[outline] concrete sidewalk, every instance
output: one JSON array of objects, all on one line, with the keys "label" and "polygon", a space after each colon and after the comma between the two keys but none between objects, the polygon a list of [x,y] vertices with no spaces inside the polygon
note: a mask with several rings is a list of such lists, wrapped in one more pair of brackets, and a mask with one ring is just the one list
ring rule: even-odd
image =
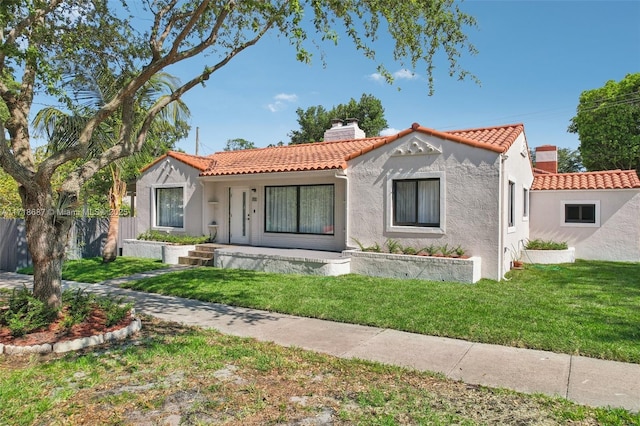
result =
[{"label": "concrete sidewalk", "polygon": [[[640,365],[541,351],[470,342],[453,339],[427,336],[399,331],[314,319],[133,291],[117,287],[124,281],[164,273],[156,271],[98,284],[64,282],[66,287],[83,287],[97,293],[107,293],[125,296],[134,300],[137,311],[165,320],[202,327],[213,328],[227,334],[274,342],[286,346],[295,346],[344,358],[358,358],[422,370],[441,373],[449,378],[467,383],[563,397],[578,403],[594,406],[621,407],[634,412],[640,411]],[[31,286],[31,277],[3,271],[0,275],[0,287],[13,288],[24,285]]]}]

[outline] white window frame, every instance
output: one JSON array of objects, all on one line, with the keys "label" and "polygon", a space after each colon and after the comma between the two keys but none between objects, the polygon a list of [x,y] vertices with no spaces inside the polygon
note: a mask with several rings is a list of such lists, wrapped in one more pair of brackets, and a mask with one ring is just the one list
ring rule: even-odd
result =
[{"label": "white window frame", "polygon": [[[600,200],[562,200],[560,208],[560,226],[563,227],[588,227],[586,228],[600,227],[601,217]],[[566,208],[566,205],[587,205],[591,204],[595,206],[595,223],[578,223],[566,222],[565,212]]]},{"label": "white window frame", "polygon": [[[435,171],[433,172],[415,172],[395,173],[387,176],[386,183],[386,224],[385,228],[386,232],[395,233],[420,234],[446,234],[446,197],[445,172],[441,171]],[[393,222],[394,213],[393,208],[393,182],[396,180],[419,179],[435,179],[439,179],[440,203],[440,227],[402,226],[394,225]]]},{"label": "white window frame", "polygon": [[[156,184],[151,186],[151,229],[155,230],[164,231],[185,232],[186,212],[186,183],[168,183],[166,184]],[[157,210],[156,190],[164,188],[182,188],[183,194],[183,227],[179,228],[175,227],[157,226]]]},{"label": "white window frame", "polygon": [[523,212],[522,217],[523,221],[529,221],[530,211],[530,192],[529,188],[523,186],[522,195],[523,193],[523,202],[522,204],[523,208]]},{"label": "white window frame", "polygon": [[[517,211],[517,190],[516,192],[517,185],[515,179],[511,177],[509,177],[507,185],[507,195],[506,199],[507,215],[506,219],[507,227],[507,233],[513,233],[516,231]],[[512,222],[510,225],[509,220],[511,214],[512,216]]]}]

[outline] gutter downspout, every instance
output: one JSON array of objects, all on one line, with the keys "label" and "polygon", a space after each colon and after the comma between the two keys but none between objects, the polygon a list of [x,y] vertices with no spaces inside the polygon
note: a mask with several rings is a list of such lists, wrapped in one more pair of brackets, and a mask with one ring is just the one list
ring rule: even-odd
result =
[{"label": "gutter downspout", "polygon": [[504,182],[505,173],[504,172],[504,163],[508,157],[504,154],[500,154],[499,181],[499,222],[499,236],[498,259],[498,272],[497,276],[499,281],[503,279],[504,275],[504,225],[505,221],[504,200],[505,189]]},{"label": "gutter downspout", "polygon": [[349,181],[346,170],[340,169],[336,171],[334,175],[336,179],[343,179],[345,183],[344,208],[345,219],[344,232],[344,250],[350,249],[349,244],[349,232],[350,228],[349,209]]}]

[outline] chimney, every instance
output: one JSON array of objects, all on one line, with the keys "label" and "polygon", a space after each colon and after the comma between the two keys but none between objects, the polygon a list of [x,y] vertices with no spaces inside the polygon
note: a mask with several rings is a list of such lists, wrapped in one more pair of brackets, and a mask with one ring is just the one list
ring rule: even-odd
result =
[{"label": "chimney", "polygon": [[535,154],[536,161],[535,168],[543,170],[552,173],[557,173],[558,160],[557,159],[557,147],[550,145],[544,145],[542,146],[536,147],[536,156]]},{"label": "chimney", "polygon": [[365,132],[359,128],[357,119],[353,118],[349,118],[345,120],[346,124],[340,119],[331,119],[331,125],[332,127],[324,132],[324,141],[332,141],[343,140],[360,139],[366,137]]}]

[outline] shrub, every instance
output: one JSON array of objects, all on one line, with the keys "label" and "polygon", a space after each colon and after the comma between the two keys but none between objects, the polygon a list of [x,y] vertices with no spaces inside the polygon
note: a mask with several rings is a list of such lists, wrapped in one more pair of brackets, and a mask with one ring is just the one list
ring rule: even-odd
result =
[{"label": "shrub", "polygon": [[401,244],[396,240],[390,239],[388,239],[385,243],[390,254],[391,253],[398,253],[403,251]]},{"label": "shrub", "polygon": [[11,333],[14,337],[18,337],[42,328],[50,324],[57,315],[57,311],[50,308],[45,304],[33,296],[32,292],[25,287],[14,290],[8,298],[8,303],[6,308],[0,311],[0,325],[9,327]]},{"label": "shrub", "polygon": [[433,244],[430,245],[425,247],[420,250],[430,256],[432,256],[436,254],[437,253],[439,249]]},{"label": "shrub", "polygon": [[448,246],[448,244],[444,244],[446,245],[441,246],[439,250],[440,250],[441,254],[446,257],[450,257],[454,252],[455,250],[455,248],[451,247]]},{"label": "shrub", "polygon": [[215,237],[201,236],[197,237],[185,235],[178,235],[161,232],[157,231],[149,230],[137,236],[139,240],[166,242],[182,245],[190,245],[201,244],[215,241]]},{"label": "shrub", "polygon": [[539,239],[534,239],[536,240],[531,240],[526,243],[525,249],[534,250],[566,250],[568,247],[566,242],[561,242],[547,241]]},{"label": "shrub", "polygon": [[416,248],[410,247],[404,247],[402,251],[404,253],[402,254],[411,255],[416,255],[418,251],[418,250],[414,249]]}]

